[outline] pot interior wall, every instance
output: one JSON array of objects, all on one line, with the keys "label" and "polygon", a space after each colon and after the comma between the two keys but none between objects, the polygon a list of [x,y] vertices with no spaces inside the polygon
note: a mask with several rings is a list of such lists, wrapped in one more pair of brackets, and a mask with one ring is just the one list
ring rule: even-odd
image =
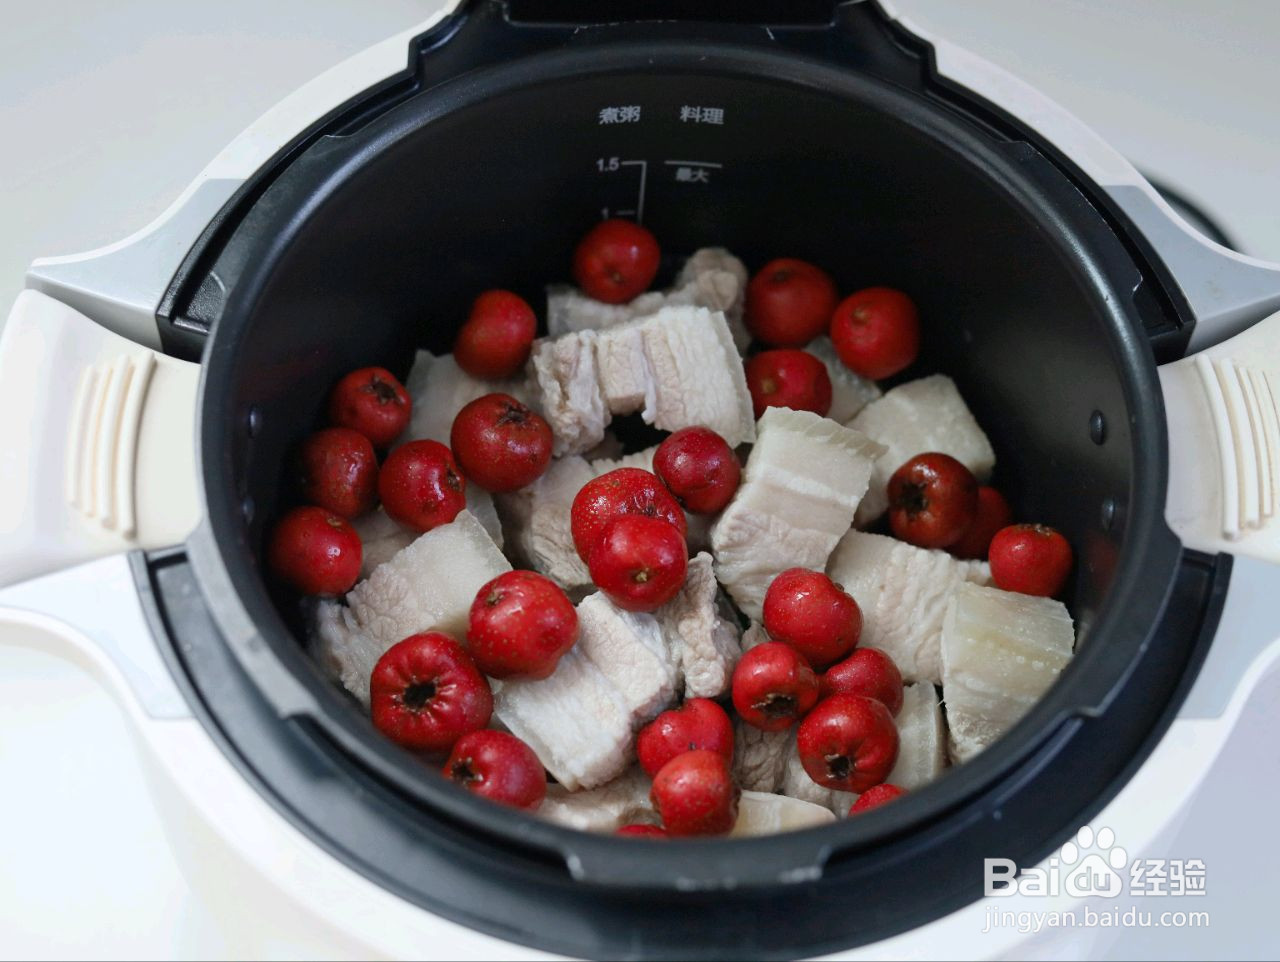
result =
[{"label": "pot interior wall", "polygon": [[[688,71],[660,75],[620,72],[518,87],[457,109],[405,107],[350,135],[325,138],[263,202],[295,205],[269,277],[248,305],[234,364],[235,418],[260,410],[258,437],[233,447],[237,505],[251,504],[243,545],[254,559],[269,521],[288,505],[287,452],[322,419],[325,393],[345,370],[375,362],[405,373],[414,347],[446,352],[474,294],[494,286],[516,289],[542,310],[544,283],[568,280],[570,253],[578,237],[605,214],[642,217],[664,245],[664,280],[687,254],[702,245],[725,245],[755,269],[772,256],[808,258],[832,272],[842,292],[877,283],[900,287],[918,301],[924,325],[924,354],[903,379],[941,370],[953,377],[998,452],[995,482],[1010,498],[1018,518],[1049,523],[1065,531],[1080,559],[1068,599],[1075,618],[1087,628],[1102,603],[1120,550],[1134,457],[1113,327],[1099,293],[1061,235],[979,158],[874,101],[784,81]],[[1119,506],[1117,522],[1107,531],[1099,521],[1108,498]],[[1094,411],[1106,420],[1104,444],[1089,438]],[[299,639],[304,635],[293,604],[281,607]]]}]

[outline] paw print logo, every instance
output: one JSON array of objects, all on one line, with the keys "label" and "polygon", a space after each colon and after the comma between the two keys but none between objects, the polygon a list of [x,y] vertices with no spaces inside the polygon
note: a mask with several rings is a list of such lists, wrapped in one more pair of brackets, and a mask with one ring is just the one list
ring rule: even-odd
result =
[{"label": "paw print logo", "polygon": [[1087,825],[1079,830],[1074,841],[1065,842],[1060,853],[1060,864],[1067,873],[1063,885],[1064,892],[1073,897],[1093,896],[1111,898],[1118,896],[1124,887],[1120,871],[1126,867],[1128,860],[1127,851],[1115,845],[1115,833],[1109,828],[1102,828],[1096,833]]}]

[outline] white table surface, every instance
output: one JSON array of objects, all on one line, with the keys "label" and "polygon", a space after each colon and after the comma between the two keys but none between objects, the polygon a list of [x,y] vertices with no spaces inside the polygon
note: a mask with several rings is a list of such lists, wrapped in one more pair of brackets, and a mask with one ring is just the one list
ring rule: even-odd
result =
[{"label": "white table surface", "polygon": [[[424,18],[432,4],[410,0],[222,2],[217,5],[131,0],[108,4],[51,0],[6,16],[0,49],[0,303],[8,304],[21,286],[22,269],[34,256],[75,252],[117,239],[152,219],[230,137],[297,85],[351,52]],[[1249,253],[1280,259],[1280,113],[1274,106],[1280,83],[1280,4],[1263,0],[1206,4],[1175,0],[1057,0],[1053,4],[1008,0],[897,0],[901,9],[1030,80],[1082,116],[1145,169],[1205,203],[1221,217]],[[59,660],[0,645],[0,958],[215,958],[226,954],[218,929],[191,895],[161,836],[122,716],[87,676]],[[1150,857],[1203,858],[1209,866],[1211,929],[1125,932],[1093,942],[1092,954],[1109,958],[1269,958],[1280,952],[1274,925],[1274,866],[1280,851],[1272,825],[1280,778],[1280,673],[1273,673],[1258,690],[1185,822]],[[1070,957],[1088,943],[1042,940],[1037,955]]]}]

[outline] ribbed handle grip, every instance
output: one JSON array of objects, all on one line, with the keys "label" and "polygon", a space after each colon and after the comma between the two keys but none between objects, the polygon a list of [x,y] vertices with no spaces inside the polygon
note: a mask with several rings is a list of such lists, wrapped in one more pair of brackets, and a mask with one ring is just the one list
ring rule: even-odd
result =
[{"label": "ribbed handle grip", "polygon": [[194,426],[198,366],[160,354],[105,329],[76,310],[44,294],[29,290],[20,293],[0,338],[0,512],[0,586],[128,549],[162,547],[182,542],[200,518],[194,459]]}]

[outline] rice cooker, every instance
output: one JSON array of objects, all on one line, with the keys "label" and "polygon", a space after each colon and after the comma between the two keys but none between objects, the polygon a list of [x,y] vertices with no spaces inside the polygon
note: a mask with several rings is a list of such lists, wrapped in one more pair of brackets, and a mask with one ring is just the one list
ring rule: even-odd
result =
[{"label": "rice cooker", "polygon": [[[828,0],[464,0],[427,23],[365,51],[289,96],[233,142],[151,226],[105,249],[35,261],[0,339],[0,637],[77,658],[114,692],[133,723],[176,852],[190,859],[193,880],[255,954],[271,941],[330,956],[790,957],[834,953],[986,954],[1010,949],[1017,933],[979,935],[985,857],[1034,866],[1098,812],[1130,848],[1142,848],[1192,794],[1253,684],[1280,649],[1280,521],[1280,267],[1241,256],[1199,235],[1106,143],[1042,94],[877,3]],[[644,221],[673,255],[722,244],[754,267],[781,253],[826,264],[843,291],[880,283],[910,290],[925,321],[924,352],[913,373],[944,370],[954,378],[998,452],[997,480],[1018,513],[1062,529],[1079,558],[1067,598],[1080,635],[1075,658],[1046,696],[996,746],[894,805],[818,829],[757,839],[648,845],[580,833],[475,800],[384,739],[306,656],[302,614],[262,577],[263,530],[282,502],[285,452],[319,422],[325,389],[348,369],[379,362],[404,375],[415,348],[447,351],[473,293],[499,282],[537,303],[589,225],[610,215]]]}]

